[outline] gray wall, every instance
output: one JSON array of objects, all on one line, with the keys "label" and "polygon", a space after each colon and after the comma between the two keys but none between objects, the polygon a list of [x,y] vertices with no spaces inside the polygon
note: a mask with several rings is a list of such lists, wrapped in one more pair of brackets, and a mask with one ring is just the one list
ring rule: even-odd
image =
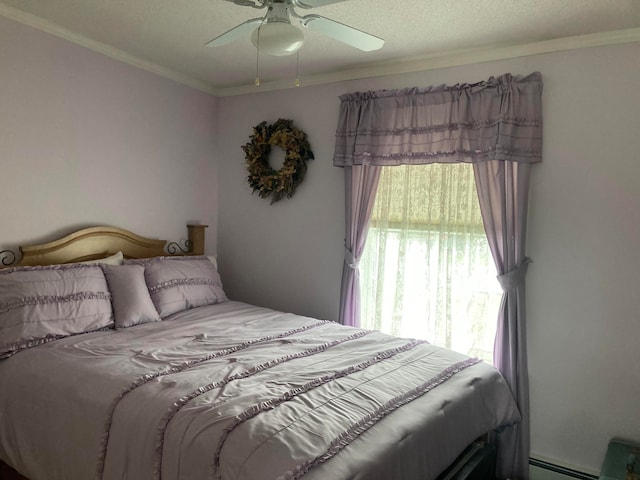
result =
[{"label": "gray wall", "polygon": [[[640,244],[640,124],[638,118],[640,71],[640,45],[632,44],[579,50],[409,74],[270,93],[219,99],[219,262],[226,290],[232,298],[322,318],[336,319],[343,257],[344,217],[343,171],[331,165],[340,94],[354,91],[479,81],[501,73],[527,74],[538,69],[544,76],[544,163],[535,166],[531,186],[528,252],[535,262],[530,266],[528,278],[528,318],[533,456],[595,474],[599,470],[610,436],[640,437],[640,384],[637,366],[640,319],[640,291],[636,282],[640,258],[634,251]],[[273,121],[280,117],[289,118],[308,134],[317,159],[309,163],[308,176],[293,198],[274,205],[252,194],[247,182],[241,145],[247,142],[253,126],[264,120]]]},{"label": "gray wall", "polygon": [[52,240],[57,235],[90,225],[115,225],[149,237],[183,240],[187,236],[186,222],[196,220],[210,225],[207,248],[216,250],[217,177],[215,160],[216,138],[216,98],[109,58],[59,38],[0,17],[0,213],[0,250],[22,244]]}]

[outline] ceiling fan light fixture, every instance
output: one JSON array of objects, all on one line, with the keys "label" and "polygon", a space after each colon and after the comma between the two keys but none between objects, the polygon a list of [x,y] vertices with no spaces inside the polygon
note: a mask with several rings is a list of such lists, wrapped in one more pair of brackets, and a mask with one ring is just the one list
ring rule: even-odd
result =
[{"label": "ceiling fan light fixture", "polygon": [[276,21],[278,22],[267,22],[260,27],[255,29],[251,36],[251,40],[253,44],[260,52],[271,55],[278,56],[284,56],[293,54],[300,49],[304,42],[304,36],[301,30],[286,22]]}]

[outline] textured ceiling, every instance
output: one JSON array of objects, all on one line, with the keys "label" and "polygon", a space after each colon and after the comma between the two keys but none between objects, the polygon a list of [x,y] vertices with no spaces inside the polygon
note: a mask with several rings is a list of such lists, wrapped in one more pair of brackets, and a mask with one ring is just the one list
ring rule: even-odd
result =
[{"label": "textured ceiling", "polygon": [[[385,46],[379,51],[365,53],[310,30],[304,29],[305,41],[299,56],[300,74],[303,84],[347,78],[385,73],[410,61],[435,57],[439,58],[473,52],[507,51],[509,47],[536,44],[570,37],[587,36],[592,44],[605,43],[611,38],[626,41],[640,41],[640,0],[350,0],[302,12],[319,14],[368,32],[385,39]],[[0,0],[0,14],[28,24],[122,59],[218,94],[240,93],[252,89],[256,71],[256,52],[248,36],[226,46],[215,48],[204,47],[206,42],[244,21],[261,15],[264,11],[236,5],[224,0]],[[291,85],[296,71],[296,56],[276,57],[260,55],[260,76],[264,85]]]}]

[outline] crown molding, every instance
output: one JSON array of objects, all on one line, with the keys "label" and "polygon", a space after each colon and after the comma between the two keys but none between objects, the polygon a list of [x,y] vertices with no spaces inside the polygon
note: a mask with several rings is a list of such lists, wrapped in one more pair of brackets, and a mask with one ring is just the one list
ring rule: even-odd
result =
[{"label": "crown molding", "polygon": [[210,85],[176,71],[127,53],[119,49],[79,34],[34,15],[0,3],[0,15],[9,19],[66,40],[114,59],[198,90],[214,96],[218,95],[218,91]]},{"label": "crown molding", "polygon": [[[330,83],[406,73],[411,73],[520,57],[593,47],[640,42],[640,27],[578,36],[560,38],[517,45],[483,47],[459,50],[429,55],[405,58],[398,60],[368,64],[361,67],[300,78],[301,87],[312,86]],[[260,86],[250,85],[218,89],[217,96],[232,96],[296,88],[290,78],[271,82],[264,82]]]},{"label": "crown molding", "polygon": [[[301,78],[302,87],[312,86],[345,81],[406,73],[410,73],[471,64],[592,47],[640,42],[640,28],[632,28],[549,40],[516,45],[501,45],[459,50],[368,64],[361,67],[325,73]],[[0,15],[26,25],[64,39],[112,58],[193,88],[211,95],[222,97],[268,92],[278,90],[295,89],[292,79],[286,79],[263,83],[259,86],[249,85],[217,88],[212,85],[155,63],[147,61],[105,44],[76,33],[36,16],[0,3]]]}]

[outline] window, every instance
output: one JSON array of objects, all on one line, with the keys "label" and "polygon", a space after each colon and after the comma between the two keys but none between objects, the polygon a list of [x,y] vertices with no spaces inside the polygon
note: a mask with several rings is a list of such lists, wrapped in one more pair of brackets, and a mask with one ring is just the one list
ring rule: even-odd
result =
[{"label": "window", "polygon": [[471,164],[456,163],[413,166],[383,166],[365,248],[360,264],[361,278],[361,326],[400,336],[426,339],[432,343],[492,362],[493,347],[497,317],[502,291],[496,278],[496,271],[483,228]]}]

